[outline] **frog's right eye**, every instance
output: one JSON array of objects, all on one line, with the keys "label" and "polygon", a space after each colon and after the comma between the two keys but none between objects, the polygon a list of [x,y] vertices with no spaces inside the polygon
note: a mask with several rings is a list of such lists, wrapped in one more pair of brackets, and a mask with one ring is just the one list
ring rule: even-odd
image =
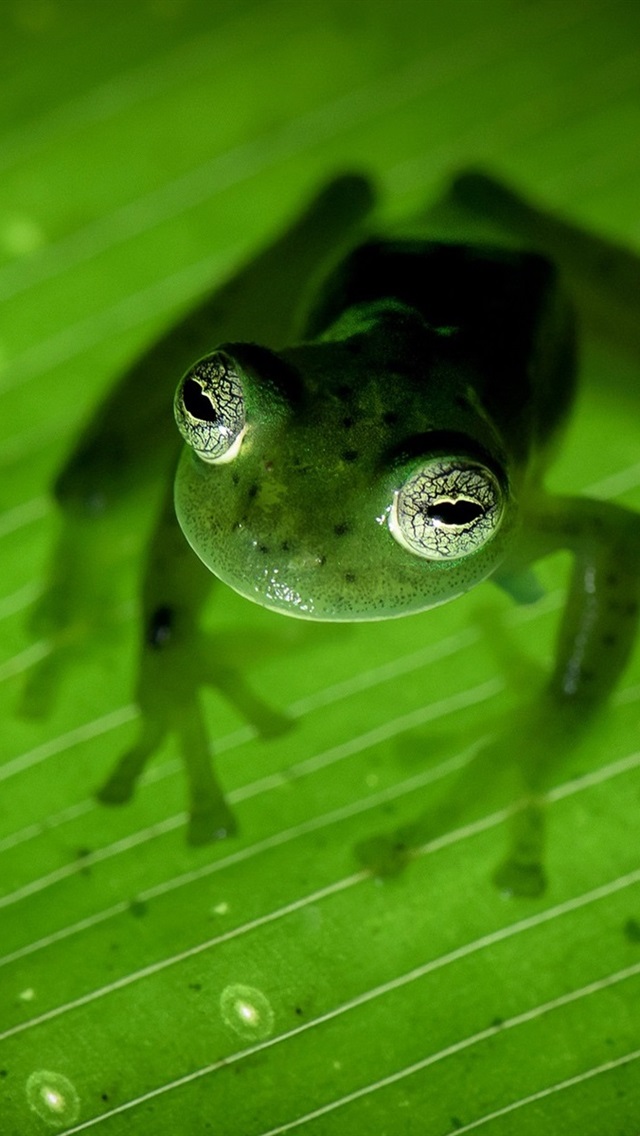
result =
[{"label": "frog's right eye", "polygon": [[174,412],[179,431],[186,442],[202,460],[214,464],[218,464],[231,461],[239,451],[246,428],[244,395],[238,368],[233,359],[222,352],[216,352],[201,360],[188,371],[177,389],[174,404]]}]

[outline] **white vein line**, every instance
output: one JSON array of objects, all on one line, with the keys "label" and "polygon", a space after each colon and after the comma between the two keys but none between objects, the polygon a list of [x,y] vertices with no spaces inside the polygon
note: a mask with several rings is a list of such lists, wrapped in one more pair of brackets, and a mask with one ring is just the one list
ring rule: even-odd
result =
[{"label": "white vein line", "polygon": [[[468,762],[480,743],[473,747],[428,770],[386,788],[365,798],[361,798],[329,813],[321,815],[250,846],[239,853],[233,853],[231,863],[236,863],[241,858],[245,861],[265,851],[307,834],[307,826],[311,825],[311,832],[337,822],[374,809],[400,797],[411,794],[461,769]],[[122,901],[104,910],[25,945],[0,958],[0,967],[6,966],[19,959],[49,946],[130,909],[130,901]],[[136,894],[135,899],[140,902],[146,902],[164,895],[207,875],[220,871],[229,866],[230,858],[226,857],[193,872],[150,887]],[[494,823],[493,816],[474,823],[480,831]],[[468,835],[468,825],[457,831]],[[499,819],[504,817],[500,812]]]},{"label": "white vein line", "polygon": [[[366,1096],[400,1082],[442,1061],[454,1056],[499,1034],[539,1019],[547,1014],[583,999],[640,974],[640,964],[636,964],[616,973],[549,1001],[506,1020],[498,1026],[490,1026],[379,1080],[355,1090],[339,1099],[330,1102],[294,1120],[262,1132],[258,1136],[278,1136],[324,1116]],[[627,1054],[622,1060],[627,1061],[640,1054],[640,1050],[631,1055]],[[456,1130],[459,1134],[465,1128]]]},{"label": "white vein line", "polygon": [[0,274],[0,300],[4,300],[60,272],[149,229],[261,171],[391,110],[462,74],[477,70],[512,50],[514,42],[531,41],[583,19],[582,13],[569,12],[561,6],[551,5],[528,23],[517,13],[500,21],[500,35],[496,35],[496,27],[485,27],[465,40],[458,40],[434,56],[428,54],[412,62],[407,68],[327,102],[312,111],[286,122],[275,132],[263,135],[222,154],[140,198],[126,204],[49,247],[46,253],[27,268],[22,264],[5,268]]},{"label": "white vein line", "polygon": [[[574,911],[640,882],[640,868],[548,909],[487,934],[415,969],[375,990],[366,992],[347,1007],[359,1006],[381,992],[385,993],[487,947]],[[160,960],[137,972],[124,976],[114,982],[12,1027],[0,1035],[0,1041],[30,1029],[108,995],[143,978],[149,977],[231,938],[235,938],[258,925],[277,920],[281,915],[276,911],[215,938],[186,949],[177,955]],[[344,818],[377,806],[384,799],[412,790],[414,786],[405,783],[378,795],[378,799],[361,800],[299,826],[297,830],[286,830],[243,852],[262,851],[267,843],[271,847]],[[472,822],[435,839],[415,851],[415,858],[430,855],[495,827],[514,810],[506,808]],[[190,882],[247,857],[242,852],[187,874],[193,877]],[[363,871],[322,889],[327,895],[335,893],[331,889],[344,890],[370,878],[369,871]],[[139,894],[138,899],[143,902],[165,892],[162,884]],[[445,776],[445,766],[452,767],[456,761],[460,764],[460,755],[433,772],[437,776]],[[583,788],[572,783],[566,787],[566,796]],[[334,1010],[316,1021],[323,1021],[338,1014]],[[305,905],[305,900],[296,900],[296,911]],[[290,910],[288,905],[280,911],[285,914]],[[316,901],[311,897],[309,903]]]},{"label": "white vein line", "polygon": [[[57,142],[56,135],[64,135],[66,139],[70,130],[97,123],[103,123],[138,103],[157,97],[177,83],[184,83],[186,75],[191,82],[201,72],[215,66],[216,58],[223,55],[228,62],[230,50],[237,48],[246,54],[245,26],[254,36],[256,28],[256,13],[260,12],[260,29],[270,31],[281,4],[259,1],[238,19],[230,20],[211,31],[204,32],[184,41],[174,48],[97,85],[81,95],[55,107],[34,120],[2,135],[0,142],[0,171],[4,171],[31,156],[37,148]],[[251,39],[257,50],[267,50],[269,46]],[[287,16],[297,14],[297,7],[285,9]]]},{"label": "white vein line", "polygon": [[[529,100],[515,103],[483,125],[481,159],[484,165],[493,157],[503,158],[510,142],[522,145],[529,136],[534,140],[539,136],[542,121],[547,131],[572,120],[577,110],[580,114],[601,110],[603,100],[636,93],[639,56],[636,50],[621,57],[610,58],[596,71],[589,74],[589,107],[586,107],[584,73],[572,74],[569,81]],[[387,181],[407,196],[413,188],[424,184],[426,171],[469,164],[469,154],[476,155],[478,127],[475,123],[471,129],[418,155],[405,159],[387,171]],[[549,185],[547,196],[553,197],[566,182],[566,168],[562,175],[554,179],[555,194]],[[607,167],[600,152],[599,157],[601,165]],[[637,152],[630,140],[630,151]]]},{"label": "white vein line", "polygon": [[[22,651],[13,656],[0,665],[0,682],[6,681],[34,667],[52,652],[52,644],[47,640],[40,640],[31,644]],[[2,770],[3,766],[0,766],[0,781],[3,781]]]},{"label": "white vein line", "polygon": [[[361,673],[333,686],[324,688],[289,705],[285,711],[291,718],[297,718],[312,711],[401,676],[456,652],[481,638],[476,629],[469,629],[368,672]],[[79,744],[98,733],[105,733],[134,718],[137,712],[133,705],[119,709],[105,718],[94,720],[14,760],[21,762],[21,771],[48,758],[64,752],[72,745]],[[0,839],[0,852],[40,836],[44,832],[99,807],[94,797],[80,801],[38,822],[34,822]],[[322,754],[235,790],[229,799],[237,801],[253,796],[263,790],[290,783],[304,766],[307,774]],[[558,606],[561,592],[548,594],[534,606],[514,608],[506,615],[515,622],[528,621]],[[180,771],[182,765],[176,758],[150,768],[140,785],[146,787]],[[252,727],[243,727],[218,741],[215,748],[220,755],[250,740],[256,735]],[[172,830],[184,821],[186,815],[182,812],[153,825],[148,831],[157,836]],[[640,699],[640,687],[631,687],[613,696],[613,703],[629,703]],[[137,842],[140,832],[131,836]],[[600,771],[592,777],[599,779]]]},{"label": "white vein line", "polygon": [[460,1136],[493,1120],[509,1114],[519,1109],[568,1089],[584,1083],[595,1077],[619,1068],[636,1060],[640,1059],[640,1048],[629,1053],[603,1063],[574,1076],[537,1091],[488,1114],[447,1134],[447,1136]]},{"label": "white vein line", "polygon": [[[544,1014],[640,974],[640,963],[577,989],[505,1021],[499,1026],[491,1026],[371,1085],[366,1086],[315,1111],[277,1128],[261,1133],[260,1136],[275,1136],[341,1107],[353,1100],[360,1098],[460,1052],[503,1031],[540,1017]],[[377,998],[392,992],[438,969],[448,960],[448,955],[371,990],[328,1012],[283,1034],[252,1046],[162,1085],[107,1112],[69,1130],[66,1136],[83,1130],[175,1089],[213,1073],[220,1069],[272,1048],[299,1035],[335,1019]],[[473,953],[482,939],[467,945],[468,953]]]},{"label": "white vein line", "polygon": [[100,999],[150,977],[213,948],[284,918],[311,905],[347,890],[366,879],[369,874],[364,870],[344,878],[242,925],[185,950],[179,954],[149,965],[125,976],[102,988],[94,990],[63,1005],[56,1007],[29,1021],[20,1024],[0,1033],[0,1042]]},{"label": "white vein line", "polygon": [[158,323],[161,316],[167,312],[174,313],[198,296],[203,296],[211,282],[224,276],[233,262],[239,259],[241,247],[235,246],[231,249],[219,251],[128,295],[114,304],[75,323],[66,326],[48,338],[34,343],[11,362],[10,375],[5,376],[0,387],[0,396],[15,389],[46,372],[83,354],[92,347],[102,343],[116,335],[151,321]]},{"label": "white vein line", "polygon": [[20,529],[44,518],[51,510],[51,503],[48,497],[44,495],[40,495],[8,510],[0,515],[0,538],[8,536]]},{"label": "white vein line", "polygon": [[[290,704],[284,711],[291,717],[297,719],[315,710],[409,673],[464,649],[480,638],[480,633],[473,628],[453,635],[373,669],[353,676],[342,682],[324,688]],[[15,757],[0,767],[0,781],[5,780],[64,751],[65,746],[84,740],[83,731],[103,733],[138,715],[136,706],[130,705],[119,708],[108,715],[85,723],[76,729]],[[219,754],[242,744],[255,736],[255,730],[248,725],[217,741],[214,749]],[[171,761],[171,770],[179,768],[179,763]]]},{"label": "white vein line", "polygon": [[630,490],[637,488],[640,483],[640,462],[629,467],[613,473],[586,487],[583,491],[584,493],[606,498],[618,497]]},{"label": "white vein line", "polygon": [[68,732],[42,744],[25,754],[18,756],[0,767],[0,782],[37,765],[55,755],[63,752],[67,749],[114,729],[138,716],[135,706],[129,705],[117,709],[104,716],[81,725]]},{"label": "white vein line", "polygon": [[23,585],[18,589],[12,593],[0,598],[0,620],[6,619],[22,611],[31,605],[40,593],[41,589],[40,582],[34,580]]},{"label": "white vein line", "polygon": [[[240,787],[227,795],[227,800],[232,804],[291,783],[292,779],[297,779],[333,765],[401,733],[472,704],[483,701],[497,694],[502,687],[502,683],[494,679],[454,696],[411,712],[305,760],[290,768],[288,772],[280,772]],[[85,870],[87,866],[93,866],[158,837],[184,823],[184,812],[127,836],[88,855],[80,860],[75,860],[0,897],[0,909],[5,908]],[[305,831],[308,824],[311,832],[319,824],[323,827],[327,822],[326,817],[314,818],[295,828],[278,833],[255,845],[241,850],[215,862],[214,870],[254,855],[256,847],[271,847],[291,838],[288,834],[293,831]],[[326,816],[336,817],[344,813],[341,809]],[[357,803],[368,807],[369,798]],[[206,864],[205,871],[211,870],[212,865]]]},{"label": "white vein line", "polygon": [[[169,278],[136,293],[110,308],[93,315],[71,327],[67,327],[48,340],[37,344],[12,361],[11,377],[0,390],[0,394],[30,380],[42,371],[82,354],[91,346],[102,341],[106,336],[143,323],[149,319],[152,309],[154,317],[158,315],[158,308],[152,300],[156,287],[164,297],[164,303],[160,309],[175,310],[176,296],[182,293],[182,279],[191,280],[193,276],[197,277],[206,261],[185,268],[175,276],[175,284],[172,288]],[[450,145],[440,148],[439,155],[443,162],[447,156],[451,159],[465,145],[463,139],[457,141],[455,149]],[[390,178],[397,177],[404,185],[406,180],[402,172],[408,163],[404,163],[390,172]],[[422,163],[424,159],[410,159],[409,166]],[[538,124],[539,114],[531,114],[532,122]],[[516,117],[515,128],[521,131],[522,125]],[[238,258],[236,250],[234,254],[227,254],[229,260]],[[510,110],[506,120],[511,121],[515,114]]]}]

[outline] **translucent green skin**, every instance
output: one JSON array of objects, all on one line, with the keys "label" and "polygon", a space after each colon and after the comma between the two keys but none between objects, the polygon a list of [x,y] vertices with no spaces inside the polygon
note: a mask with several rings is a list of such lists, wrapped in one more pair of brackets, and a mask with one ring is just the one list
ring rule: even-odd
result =
[{"label": "translucent green skin", "polygon": [[[290,615],[325,620],[369,620],[409,614],[450,600],[489,577],[522,603],[538,597],[530,565],[560,547],[573,553],[574,567],[551,674],[523,723],[496,742],[480,779],[489,780],[495,759],[519,765],[526,796],[539,794],[540,771],[570,750],[618,681],[635,640],[640,586],[640,525],[637,515],[605,502],[548,496],[542,484],[544,468],[571,408],[574,390],[573,323],[551,262],[558,259],[585,316],[637,341],[636,307],[619,299],[640,292],[638,265],[629,255],[537,211],[487,177],[461,176],[437,209],[439,241],[360,243],[358,229],[374,200],[368,182],[355,176],[338,179],[321,192],[287,232],[167,333],[132,366],[97,413],[56,482],[56,495],[66,517],[36,621],[51,640],[51,654],[32,672],[24,705],[33,714],[46,708],[63,664],[99,616],[102,596],[89,580],[108,581],[108,558],[97,535],[111,508],[134,488],[165,481],[165,494],[146,556],[142,589],[143,622],[136,696],[140,713],[138,737],[100,791],[101,801],[127,801],[147,761],[171,732],[179,737],[189,789],[189,839],[196,844],[233,833],[234,821],[213,772],[199,691],[205,685],[215,685],[263,736],[274,736],[290,724],[251,693],[237,664],[199,621],[215,575],[250,599]],[[423,558],[400,546],[388,528],[393,493],[426,457],[445,453],[478,459],[491,469],[502,489],[505,510],[492,538],[473,554],[442,562]],[[180,374],[222,344],[242,367],[248,429],[235,459],[223,465],[207,465],[185,447],[179,465],[175,493],[179,521],[201,560],[194,557],[175,520],[172,481],[181,443],[169,409]],[[542,884],[540,825],[520,832],[499,883],[510,891],[536,892]],[[492,225],[498,220],[512,251],[461,242],[478,221]],[[389,848],[365,854],[366,862],[379,871]],[[393,856],[414,838],[392,839]],[[440,239],[450,221],[452,244]],[[546,256],[517,250],[533,246]],[[261,651],[256,638],[249,657]]]},{"label": "translucent green skin", "polygon": [[[489,248],[415,241],[370,243],[355,250],[331,276],[311,322],[316,334],[310,342],[273,354],[239,344],[224,346],[241,370],[247,408],[247,431],[234,460],[212,465],[185,449],[178,470],[175,498],[178,519],[192,547],[214,574],[246,597],[288,615],[321,620],[371,620],[410,614],[447,602],[504,568],[517,542],[517,524],[539,480],[545,453],[569,409],[574,383],[572,320],[551,265],[536,255]],[[502,488],[505,509],[492,539],[470,555],[444,560],[420,556],[400,545],[389,532],[393,496],[417,465],[440,454],[480,462],[490,468]]]}]

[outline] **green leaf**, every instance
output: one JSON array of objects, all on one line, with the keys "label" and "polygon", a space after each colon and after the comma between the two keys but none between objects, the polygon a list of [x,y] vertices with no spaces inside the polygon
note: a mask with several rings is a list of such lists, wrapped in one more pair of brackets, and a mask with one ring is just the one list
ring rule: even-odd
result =
[{"label": "green leaf", "polygon": [[[239,837],[197,851],[185,845],[181,771],[172,751],[155,763],[133,803],[117,811],[97,805],[92,795],[131,736],[136,570],[146,521],[139,502],[123,513],[113,536],[113,586],[122,606],[121,622],[66,677],[49,720],[28,723],[14,713],[23,679],[47,649],[25,628],[57,527],[47,490],[80,425],[127,361],[207,288],[287,222],[295,207],[332,173],[359,168],[373,172],[385,193],[385,217],[399,220],[431,201],[454,170],[480,164],[582,225],[637,250],[640,8],[633,2],[462,0],[448,6],[404,0],[215,1],[17,0],[0,12],[0,463],[2,765],[0,769],[0,1127],[6,1136],[44,1132],[269,1134],[435,1136],[465,1132],[637,1136],[640,1125],[639,661],[630,666],[607,716],[549,780],[547,892],[534,899],[507,898],[491,882],[505,848],[508,787],[489,781],[477,798],[460,793],[460,814],[441,836],[412,855],[404,871],[380,883],[359,867],[356,845],[410,822],[453,787],[478,745],[511,714],[533,669],[548,665],[567,569],[562,557],[543,565],[548,600],[519,610],[487,586],[443,609],[380,625],[302,629],[221,591],[210,615],[266,700],[293,713],[297,727],[281,739],[260,743],[218,697],[208,707],[220,775],[240,822]],[[551,485],[640,505],[637,354],[594,340],[585,349],[583,395]]]}]

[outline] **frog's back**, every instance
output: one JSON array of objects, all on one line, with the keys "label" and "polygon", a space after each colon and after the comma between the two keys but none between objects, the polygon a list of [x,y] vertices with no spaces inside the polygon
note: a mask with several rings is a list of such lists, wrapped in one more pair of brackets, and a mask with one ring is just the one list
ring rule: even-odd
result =
[{"label": "frog's back", "polygon": [[356,248],[328,279],[321,302],[311,317],[309,332],[317,336],[352,305],[392,298],[417,310],[430,325],[453,331],[465,357],[472,360],[475,390],[485,410],[509,446],[516,461],[525,464],[546,449],[564,423],[575,393],[575,340],[572,311],[551,261],[537,253],[482,245],[411,240],[369,242]]}]

